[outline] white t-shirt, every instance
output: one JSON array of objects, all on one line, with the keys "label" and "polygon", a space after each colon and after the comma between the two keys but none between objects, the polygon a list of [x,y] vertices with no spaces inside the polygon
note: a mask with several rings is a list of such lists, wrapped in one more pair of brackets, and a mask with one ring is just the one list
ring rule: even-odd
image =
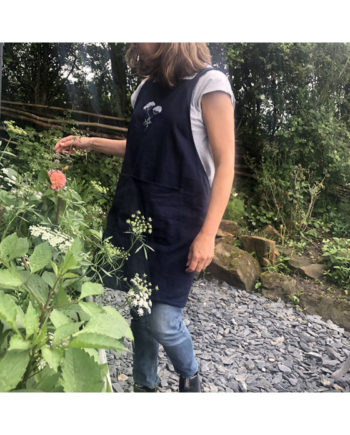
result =
[{"label": "white t-shirt", "polygon": [[[206,128],[202,118],[201,99],[204,94],[216,91],[226,92],[231,98],[232,103],[235,108],[235,100],[230,83],[226,75],[222,72],[218,70],[209,70],[198,79],[192,94],[190,113],[191,125],[194,142],[199,156],[211,186],[215,175],[215,167],[211,148],[209,142]],[[142,86],[147,79],[143,79],[131,96],[131,105],[134,107],[136,100]],[[192,76],[184,77],[184,79],[190,79],[194,78],[196,74]]]}]

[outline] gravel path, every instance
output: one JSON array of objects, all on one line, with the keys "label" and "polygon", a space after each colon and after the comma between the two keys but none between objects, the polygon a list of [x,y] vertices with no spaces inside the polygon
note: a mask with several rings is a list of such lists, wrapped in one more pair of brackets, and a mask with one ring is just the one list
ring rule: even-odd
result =
[{"label": "gravel path", "polygon": [[[203,392],[331,392],[350,391],[350,372],[335,381],[332,377],[332,373],[337,370],[350,354],[350,334],[329,320],[325,321],[318,315],[308,315],[281,301],[274,302],[256,293],[251,294],[215,280],[200,279],[194,282],[188,303],[184,313],[184,320],[192,335],[196,354],[200,367]],[[129,392],[133,390],[132,367],[132,355],[125,353],[121,355],[114,351],[108,351],[107,355],[113,388],[117,392]],[[175,372],[162,347],[160,345],[159,366],[158,372],[162,382],[161,392],[178,391],[178,376]],[[118,307],[124,299],[124,293],[106,288],[103,303]],[[127,309],[121,312],[129,322],[130,316]],[[132,349],[129,341],[127,348]]]}]

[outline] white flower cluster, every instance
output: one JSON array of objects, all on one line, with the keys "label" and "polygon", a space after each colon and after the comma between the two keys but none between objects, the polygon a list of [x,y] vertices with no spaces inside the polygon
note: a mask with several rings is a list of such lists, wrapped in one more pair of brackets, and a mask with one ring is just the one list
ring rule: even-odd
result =
[{"label": "white flower cluster", "polygon": [[8,184],[13,185],[17,184],[17,180],[15,176],[13,175],[9,175],[9,171],[8,168],[2,168],[2,172],[6,175],[4,176],[0,174],[0,178],[3,178]]},{"label": "white flower cluster", "polygon": [[130,255],[123,247],[119,247],[115,246],[107,240],[105,240],[104,243],[105,250],[108,257],[112,259],[115,258],[121,258],[126,260],[128,259]]},{"label": "white flower cluster", "polygon": [[23,184],[20,187],[19,185],[17,189],[12,189],[11,192],[19,198],[23,198],[28,199],[29,197],[32,201],[33,199],[40,200],[42,197],[42,193],[34,190],[34,189],[27,185]]},{"label": "white flower cluster", "polygon": [[131,219],[126,219],[126,223],[130,225],[132,232],[135,234],[141,235],[147,233],[151,234],[152,232],[152,227],[151,222],[152,220],[149,216],[148,220],[143,216],[139,210],[136,213],[131,215]]},{"label": "white flower cluster", "polygon": [[[146,310],[149,314],[151,312],[152,302],[149,298],[152,292],[152,285],[144,278],[148,275],[144,274],[142,279],[137,272],[134,277],[134,278],[130,280],[132,287],[127,294],[127,300],[130,306],[136,309],[139,316],[143,316]],[[156,286],[154,290],[158,290],[158,286]]]},{"label": "white flower cluster", "polygon": [[91,180],[91,185],[99,192],[103,194],[107,194],[108,193],[108,189],[107,188],[102,186],[101,183],[97,182],[93,180],[92,182]]},{"label": "white flower cluster", "polygon": [[27,136],[27,132],[23,129],[15,125],[14,126],[14,121],[4,121],[4,123],[6,127],[6,131],[10,134],[18,135]]},{"label": "white flower cluster", "polygon": [[52,230],[46,227],[38,225],[39,226],[31,226],[29,227],[31,234],[35,237],[40,237],[44,240],[47,240],[52,247],[56,247],[65,252],[68,250],[73,242],[73,239],[66,235],[54,230]]}]

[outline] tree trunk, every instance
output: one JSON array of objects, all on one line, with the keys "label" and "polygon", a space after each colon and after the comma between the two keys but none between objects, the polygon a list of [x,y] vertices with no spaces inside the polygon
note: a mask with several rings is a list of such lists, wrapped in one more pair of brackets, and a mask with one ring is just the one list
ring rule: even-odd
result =
[{"label": "tree trunk", "polygon": [[116,94],[116,115],[121,117],[126,115],[126,110],[128,102],[127,99],[127,85],[126,70],[127,68],[125,59],[126,45],[125,43],[109,43],[108,45],[110,54],[112,73],[112,77],[114,86],[114,90]]}]

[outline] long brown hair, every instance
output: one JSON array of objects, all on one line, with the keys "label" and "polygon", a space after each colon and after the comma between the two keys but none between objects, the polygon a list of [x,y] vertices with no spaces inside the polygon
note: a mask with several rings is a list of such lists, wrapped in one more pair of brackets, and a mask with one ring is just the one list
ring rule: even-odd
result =
[{"label": "long brown hair", "polygon": [[202,69],[212,62],[209,49],[206,43],[159,43],[153,55],[147,57],[146,61],[142,63],[136,43],[131,45],[126,53],[126,62],[131,69],[135,69],[138,75],[157,81],[166,86],[174,87],[180,79],[186,76],[190,76]]}]

